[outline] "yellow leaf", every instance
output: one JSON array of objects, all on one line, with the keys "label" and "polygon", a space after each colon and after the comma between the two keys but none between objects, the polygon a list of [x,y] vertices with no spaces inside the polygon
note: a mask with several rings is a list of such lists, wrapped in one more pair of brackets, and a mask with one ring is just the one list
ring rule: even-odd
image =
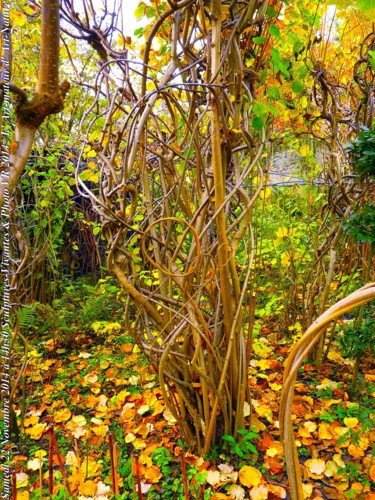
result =
[{"label": "yellow leaf", "polygon": [[323,423],[319,425],[319,438],[323,440],[330,440],[334,437],[332,433],[329,429],[329,427],[327,424]]},{"label": "yellow leaf", "polygon": [[290,264],[290,257],[288,253],[286,252],[284,252],[281,256],[281,264],[286,267],[288,267]]},{"label": "yellow leaf", "polygon": [[132,441],[132,443],[135,449],[138,450],[145,449],[147,446],[146,442],[143,439],[137,438],[136,439]]},{"label": "yellow leaf", "polygon": [[258,366],[262,371],[267,370],[271,367],[272,363],[272,361],[267,359],[262,359],[257,362]]},{"label": "yellow leaf", "polygon": [[39,421],[39,416],[33,415],[33,416],[25,418],[24,421],[24,427],[26,427],[34,425]]},{"label": "yellow leaf", "polygon": [[313,485],[311,484],[303,484],[302,486],[303,490],[304,498],[307,499],[311,497],[313,490]]},{"label": "yellow leaf", "polygon": [[133,442],[136,438],[136,436],[132,433],[128,433],[125,437],[125,442],[128,443]]},{"label": "yellow leaf", "polygon": [[305,157],[308,155],[309,151],[309,147],[307,145],[303,145],[300,149],[299,151],[300,155],[300,156]]},{"label": "yellow leaf", "polygon": [[86,419],[83,415],[77,415],[73,417],[71,423],[72,423],[77,426],[81,427],[86,425],[87,422]]},{"label": "yellow leaf", "polygon": [[67,408],[64,408],[64,409],[57,411],[54,415],[54,422],[56,423],[65,422],[70,419],[71,415],[71,411]]},{"label": "yellow leaf", "polygon": [[36,452],[35,450],[34,456],[40,459],[41,459],[46,456],[47,456],[47,452],[44,450],[37,450]]},{"label": "yellow leaf", "polygon": [[336,463],[336,462],[330,460],[326,462],[326,466],[325,468],[324,475],[327,477],[334,477],[336,474],[338,470],[338,466]]},{"label": "yellow leaf", "polygon": [[271,409],[266,405],[260,405],[257,407],[255,407],[255,410],[258,415],[262,417],[266,417],[269,422],[273,421],[273,414]]},{"label": "yellow leaf", "polygon": [[13,27],[21,27],[25,25],[27,21],[26,18],[26,17],[23,13],[15,11],[14,10],[11,14],[11,19]]},{"label": "yellow leaf", "polygon": [[302,96],[300,102],[301,102],[301,106],[303,109],[307,108],[308,104],[307,98],[306,96]]},{"label": "yellow leaf", "polygon": [[250,487],[255,487],[259,485],[262,479],[262,475],[260,471],[254,467],[245,465],[245,466],[240,469],[239,474],[239,479],[241,483],[245,486]]},{"label": "yellow leaf", "polygon": [[29,493],[28,491],[25,491],[21,492],[17,492],[17,500],[29,500],[30,496],[29,497]]},{"label": "yellow leaf", "polygon": [[96,491],[96,483],[92,480],[86,480],[81,486],[80,484],[79,490],[80,494],[86,496],[90,496],[90,497],[94,495]]},{"label": "yellow leaf", "polygon": [[151,467],[147,467],[147,469],[145,471],[145,478],[152,483],[158,483],[162,477],[162,473],[160,471],[159,467],[156,465],[152,465]]},{"label": "yellow leaf", "polygon": [[269,387],[274,391],[276,392],[281,391],[283,386],[281,384],[273,383],[269,383]]},{"label": "yellow leaf", "polygon": [[345,462],[342,460],[341,455],[342,457],[341,453],[336,453],[338,454],[333,455],[333,461],[341,468],[345,468],[346,466]]},{"label": "yellow leaf", "polygon": [[357,426],[359,422],[359,420],[357,418],[353,417],[346,417],[348,418],[344,418],[344,422],[345,426],[349,428],[353,428]]},{"label": "yellow leaf", "polygon": [[99,424],[101,425],[94,426],[92,427],[92,431],[93,431],[95,435],[103,437],[107,434],[108,428],[108,426],[104,424]]},{"label": "yellow leaf", "polygon": [[44,423],[39,423],[25,430],[26,433],[29,434],[32,439],[39,440],[46,429],[47,427],[48,426]]},{"label": "yellow leaf", "polygon": [[[21,472],[16,474],[16,487],[17,489],[22,488],[27,486],[28,482],[28,475],[25,473]],[[18,493],[17,496],[18,498]]]},{"label": "yellow leaf", "polygon": [[298,435],[302,437],[309,438],[311,437],[311,432],[315,432],[316,430],[317,426],[314,422],[308,421],[307,420],[304,424],[303,428],[299,428],[298,433]]},{"label": "yellow leaf", "polygon": [[289,233],[287,228],[283,227],[280,227],[276,232],[277,239],[278,238],[282,238],[288,236]]},{"label": "yellow leaf", "polygon": [[266,188],[261,190],[260,195],[259,193],[260,198],[264,200],[269,198],[270,197],[272,193],[272,189],[270,187],[266,187]]}]

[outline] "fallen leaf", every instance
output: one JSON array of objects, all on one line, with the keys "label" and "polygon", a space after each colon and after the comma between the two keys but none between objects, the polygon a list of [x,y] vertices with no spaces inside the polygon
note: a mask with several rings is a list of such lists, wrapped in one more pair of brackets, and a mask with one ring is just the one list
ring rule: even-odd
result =
[{"label": "fallen leaf", "polygon": [[267,487],[268,491],[274,495],[275,496],[282,499],[286,498],[287,494],[286,490],[282,487],[277,485],[272,484],[268,484]]},{"label": "fallen leaf", "polygon": [[79,490],[80,494],[83,495],[91,496],[95,494],[96,490],[96,483],[92,480],[86,480],[80,485]]},{"label": "fallen leaf", "polygon": [[35,440],[39,440],[47,428],[47,424],[43,423],[38,423],[26,429],[25,432],[30,435],[31,438]]},{"label": "fallen leaf", "polygon": [[39,470],[43,463],[41,459],[40,458],[36,458],[32,460],[29,460],[27,463],[27,468],[34,471]]},{"label": "fallen leaf", "polygon": [[65,422],[71,418],[71,412],[68,408],[64,408],[64,409],[58,411],[54,414],[53,418],[55,423],[58,423]]},{"label": "fallen leaf", "polygon": [[346,418],[344,418],[344,423],[346,427],[350,428],[354,428],[358,425],[359,421],[357,418],[352,417],[348,418],[350,417]]},{"label": "fallen leaf", "polygon": [[167,420],[170,425],[177,423],[177,421],[174,417],[171,412],[167,407],[163,412],[163,417]]},{"label": "fallen leaf", "polygon": [[28,491],[24,491],[22,492],[17,492],[17,500],[29,500],[30,496],[29,492]]},{"label": "fallen leaf", "polygon": [[212,486],[218,485],[220,482],[220,472],[218,471],[216,471],[212,470],[208,471],[206,479],[207,483],[211,485]]},{"label": "fallen leaf", "polygon": [[[16,474],[16,487],[17,489],[22,488],[27,486],[28,482],[28,476],[26,473],[22,472]],[[18,497],[18,494],[17,495]]]},{"label": "fallen leaf", "polygon": [[159,482],[163,475],[157,465],[152,465],[151,467],[147,467],[145,473],[145,478],[152,483],[156,483]]},{"label": "fallen leaf", "polygon": [[313,476],[320,476],[324,473],[325,469],[325,461],[321,459],[308,459],[310,460],[306,460],[305,465],[308,470],[310,475]]},{"label": "fallen leaf", "polygon": [[241,500],[245,498],[245,491],[241,486],[234,484],[232,484],[228,489],[227,491],[228,493],[231,497],[232,498],[236,500]]},{"label": "fallen leaf", "polygon": [[96,497],[100,496],[105,495],[110,492],[111,489],[109,485],[105,485],[103,481],[98,481],[97,485],[96,496]]},{"label": "fallen leaf", "polygon": [[24,427],[28,427],[37,424],[39,420],[39,416],[33,415],[31,417],[27,417],[25,418],[23,424],[24,422]]},{"label": "fallen leaf", "polygon": [[259,485],[261,481],[262,477],[262,475],[260,471],[254,467],[245,465],[245,466],[240,469],[239,474],[239,479],[241,483],[245,486],[249,487],[254,487]]},{"label": "fallen leaf", "polygon": [[254,486],[250,491],[250,498],[253,500],[267,500],[268,496],[268,488],[264,485]]},{"label": "fallen leaf", "polygon": [[333,455],[332,460],[341,468],[345,468],[345,463],[342,459],[341,457],[342,457],[341,453],[336,453],[338,454]]},{"label": "fallen leaf", "polygon": [[307,499],[311,497],[313,490],[313,485],[311,484],[303,484],[302,486],[303,490],[304,498]]},{"label": "fallen leaf", "polygon": [[78,463],[77,458],[74,452],[72,451],[68,451],[65,458],[65,464],[67,465],[71,465],[75,467],[77,467]]},{"label": "fallen leaf", "polygon": [[335,476],[337,472],[339,467],[338,466],[333,460],[326,461],[324,474],[326,477],[333,477]]},{"label": "fallen leaf", "polygon": [[352,457],[357,459],[363,457],[365,454],[364,450],[360,447],[354,444],[350,444],[348,447],[348,452]]},{"label": "fallen leaf", "polygon": [[319,438],[322,440],[331,440],[334,436],[334,435],[329,429],[329,425],[325,423],[321,423],[319,426],[319,432],[318,430]]}]

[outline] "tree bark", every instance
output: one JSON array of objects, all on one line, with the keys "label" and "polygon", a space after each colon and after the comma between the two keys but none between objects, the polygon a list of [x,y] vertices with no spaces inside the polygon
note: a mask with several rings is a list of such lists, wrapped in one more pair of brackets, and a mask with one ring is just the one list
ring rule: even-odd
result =
[{"label": "tree bark", "polygon": [[[50,114],[57,113],[63,109],[63,100],[70,86],[66,80],[59,86],[58,82],[59,70],[59,0],[42,0],[42,21],[41,44],[40,63],[38,77],[38,83],[34,95],[28,99],[23,98],[16,107],[16,123],[14,136],[9,149],[9,160],[8,165],[4,165],[0,177],[0,209],[4,204],[4,195],[9,196],[11,195],[21,176],[29,156],[37,129]],[[7,149],[3,143],[3,164]],[[5,88],[8,82],[3,82]]]}]

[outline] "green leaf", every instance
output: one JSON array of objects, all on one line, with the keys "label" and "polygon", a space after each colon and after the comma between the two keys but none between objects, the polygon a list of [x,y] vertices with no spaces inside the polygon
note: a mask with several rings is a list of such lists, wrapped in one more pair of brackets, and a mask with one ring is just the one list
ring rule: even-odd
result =
[{"label": "green leaf", "polygon": [[366,12],[370,10],[375,9],[375,0],[357,0],[357,6],[361,11]]},{"label": "green leaf", "polygon": [[304,43],[303,43],[300,41],[296,41],[293,46],[293,51],[294,53],[298,53],[302,51],[304,48]]},{"label": "green leaf", "polygon": [[144,27],[139,27],[141,28],[137,28],[134,32],[134,35],[138,37],[141,37],[142,35],[146,30]]},{"label": "green leaf", "polygon": [[290,76],[290,74],[287,69],[285,65],[280,61],[275,63],[276,66],[280,71],[283,75],[289,78]]},{"label": "green leaf", "polygon": [[305,88],[304,84],[300,81],[296,80],[292,82],[292,91],[297,94],[298,94],[302,93]]},{"label": "green leaf", "polygon": [[268,94],[272,99],[276,100],[280,99],[280,93],[279,89],[275,86],[273,86],[268,89]]},{"label": "green leaf", "polygon": [[278,116],[281,114],[279,110],[276,108],[270,105],[268,105],[267,108],[267,110],[273,114],[273,115]]},{"label": "green leaf", "polygon": [[134,12],[134,16],[138,19],[142,18],[144,16],[145,10],[145,5],[143,4],[137,7]]},{"label": "green leaf", "polygon": [[277,49],[273,48],[271,48],[271,54],[272,60],[276,63],[280,62],[281,58],[280,53]]},{"label": "green leaf", "polygon": [[275,25],[273,24],[269,26],[269,33],[273,36],[279,37],[280,35],[280,31],[278,27]]},{"label": "green leaf", "polygon": [[262,103],[258,101],[256,102],[255,102],[252,108],[252,112],[257,116],[259,116],[266,115],[267,111],[267,106]]},{"label": "green leaf", "polygon": [[255,117],[252,121],[252,125],[254,129],[259,130],[261,130],[265,125],[263,119],[259,117]]},{"label": "green leaf", "polygon": [[269,38],[262,36],[264,37],[253,37],[252,39],[255,44],[261,44],[265,43],[268,39]]},{"label": "green leaf", "polygon": [[228,435],[224,435],[223,434],[222,439],[229,442],[234,445],[236,445],[236,442],[234,438],[233,437],[233,436]]}]

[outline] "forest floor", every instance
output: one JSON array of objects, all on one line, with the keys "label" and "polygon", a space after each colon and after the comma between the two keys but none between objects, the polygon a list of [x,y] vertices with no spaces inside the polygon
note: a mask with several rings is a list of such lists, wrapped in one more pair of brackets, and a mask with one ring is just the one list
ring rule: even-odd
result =
[{"label": "forest floor", "polygon": [[[254,500],[290,498],[278,423],[279,399],[282,386],[283,362],[291,347],[290,343],[281,344],[264,328],[248,370],[252,398],[251,432],[245,435],[242,443],[228,443],[227,449],[215,449],[208,458],[196,457],[184,449],[174,418],[166,407],[154,372],[132,341],[112,324],[109,328],[97,326],[95,334],[77,334],[67,341],[51,339],[35,344],[30,352],[26,373],[15,402],[21,433],[20,441],[14,454],[13,481],[17,488],[17,500],[38,498],[121,499],[239,499],[250,498]],[[305,498],[375,500],[375,366],[363,364],[359,401],[350,401],[347,390],[353,365],[332,349],[329,358],[320,371],[312,363],[305,363],[299,373],[293,409],[295,432],[304,479]],[[70,493],[64,488],[67,480],[69,484]]]}]

